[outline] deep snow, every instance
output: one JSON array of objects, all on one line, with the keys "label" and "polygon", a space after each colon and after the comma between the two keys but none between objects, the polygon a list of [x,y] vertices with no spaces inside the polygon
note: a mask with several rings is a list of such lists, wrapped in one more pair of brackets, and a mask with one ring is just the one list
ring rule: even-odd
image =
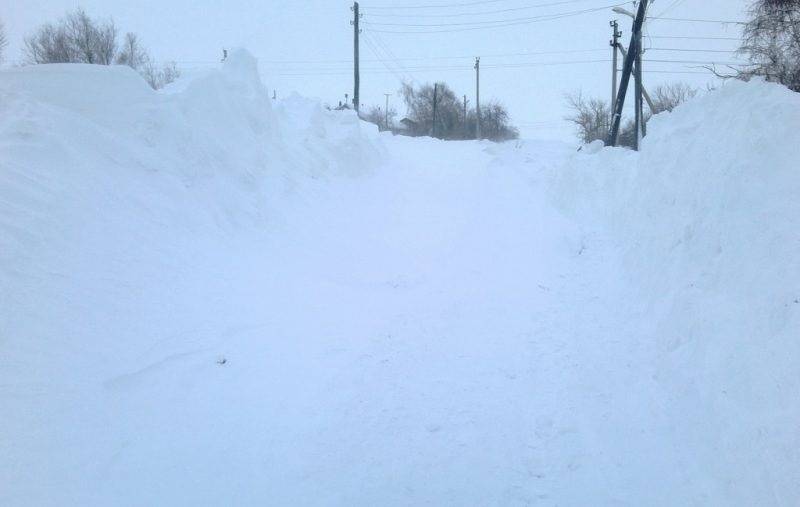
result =
[{"label": "deep snow", "polygon": [[254,60],[237,51],[225,65],[155,94],[129,69],[73,65],[42,66],[0,71],[0,436],[0,505],[796,505],[800,498],[800,176],[800,98],[777,85],[734,83],[653,120],[642,153],[613,149],[574,151],[573,146],[531,141],[501,144],[392,137],[346,113],[334,113],[298,95],[274,104],[259,81]]}]

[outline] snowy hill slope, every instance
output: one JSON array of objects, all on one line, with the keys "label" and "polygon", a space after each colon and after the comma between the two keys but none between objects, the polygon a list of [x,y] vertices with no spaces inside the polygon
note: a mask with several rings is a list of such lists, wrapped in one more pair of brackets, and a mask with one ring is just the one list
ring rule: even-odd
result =
[{"label": "snowy hill slope", "polygon": [[575,153],[566,145],[531,142],[500,144],[393,138],[345,113],[332,113],[299,96],[274,104],[260,83],[253,58],[239,51],[223,67],[156,94],[124,67],[44,66],[0,72],[0,402],[0,504],[22,505],[793,505],[800,496],[800,449],[798,255],[798,98],[778,87],[759,83],[731,86],[654,120],[642,154],[613,149]]}]

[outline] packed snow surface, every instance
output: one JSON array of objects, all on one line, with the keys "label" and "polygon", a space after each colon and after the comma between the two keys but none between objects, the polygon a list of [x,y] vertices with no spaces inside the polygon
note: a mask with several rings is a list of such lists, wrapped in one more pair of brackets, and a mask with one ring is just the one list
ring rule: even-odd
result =
[{"label": "packed snow surface", "polygon": [[170,505],[572,505],[791,506],[800,504],[800,97],[777,85],[733,83],[652,120],[642,153],[529,141],[501,144],[392,137],[346,112],[331,112],[299,95],[273,102],[259,81],[256,63],[246,52],[235,52],[223,66],[155,93],[129,68],[51,64],[0,71],[0,506]]}]

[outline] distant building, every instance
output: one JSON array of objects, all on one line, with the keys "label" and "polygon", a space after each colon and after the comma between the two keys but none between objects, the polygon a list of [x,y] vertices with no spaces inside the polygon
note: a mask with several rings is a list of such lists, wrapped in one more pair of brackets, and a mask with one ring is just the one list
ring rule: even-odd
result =
[{"label": "distant building", "polygon": [[403,118],[399,123],[398,133],[405,135],[416,135],[417,132],[419,132],[419,127],[418,123],[408,118]]}]

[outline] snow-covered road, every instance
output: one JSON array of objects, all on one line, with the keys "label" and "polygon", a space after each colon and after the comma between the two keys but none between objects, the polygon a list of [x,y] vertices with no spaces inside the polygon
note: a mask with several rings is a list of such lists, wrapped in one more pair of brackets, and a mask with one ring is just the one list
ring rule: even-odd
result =
[{"label": "snow-covered road", "polygon": [[[564,146],[538,146],[542,159],[518,171],[494,164],[491,144],[447,143],[422,139],[386,138],[385,160],[373,174],[353,180],[313,182],[284,203],[284,216],[265,233],[225,239],[225,245],[185,238],[167,239],[150,229],[127,266],[116,265],[130,244],[93,249],[73,244],[75,263],[63,271],[67,282],[53,305],[74,312],[73,300],[88,299],[69,347],[51,349],[35,384],[47,397],[19,398],[15,448],[19,449],[11,492],[42,473],[50,483],[39,499],[69,498],[76,504],[202,504],[347,505],[471,505],[582,504],[588,497],[602,505],[677,497],[682,472],[663,473],[672,464],[651,371],[652,356],[637,329],[632,295],[623,282],[617,252],[599,229],[570,222],[549,203],[537,176],[571,152]],[[86,348],[88,325],[103,330]],[[11,392],[17,396],[32,388],[22,381]],[[114,229],[98,216],[97,230]]]}]

